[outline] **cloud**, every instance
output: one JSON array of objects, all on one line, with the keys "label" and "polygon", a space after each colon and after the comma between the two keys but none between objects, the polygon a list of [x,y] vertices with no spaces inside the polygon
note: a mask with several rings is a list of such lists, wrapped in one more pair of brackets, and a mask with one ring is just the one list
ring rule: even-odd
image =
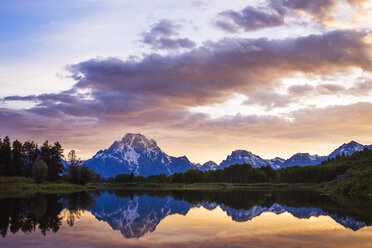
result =
[{"label": "cloud", "polygon": [[241,29],[245,31],[254,31],[260,29],[272,27],[280,26],[284,24],[284,15],[272,9],[268,8],[257,8],[248,6],[239,12],[232,10],[226,10],[218,14],[215,24],[218,28],[228,32],[236,32]]},{"label": "cloud", "polygon": [[[303,0],[285,0],[281,1],[282,5],[282,7],[290,8],[291,9],[304,11],[316,17],[321,20],[324,16],[328,16],[330,14],[331,10],[331,9],[335,7],[337,1],[333,0],[313,0],[309,1]],[[272,2],[279,2],[276,0],[272,0]]]},{"label": "cloud", "polygon": [[314,86],[306,84],[300,85],[294,85],[288,88],[288,92],[289,94],[285,97],[291,97],[296,96],[297,98],[306,96],[309,97],[319,95],[342,95],[347,96],[345,95],[360,96],[369,96],[372,91],[372,81],[361,81],[363,82],[358,82],[354,84],[354,85],[350,87],[346,87],[339,84],[321,84]]},{"label": "cloud", "polygon": [[343,106],[330,106],[323,108],[316,108],[312,107],[300,109],[289,113],[285,116],[257,115],[253,114],[249,115],[244,115],[238,114],[234,116],[227,116],[215,119],[211,119],[206,116],[199,116],[178,124],[178,128],[187,125],[189,129],[201,130],[205,133],[209,133],[215,135],[233,135],[237,136],[244,134],[251,137],[264,138],[304,140],[316,139],[318,142],[323,141],[336,140],[345,141],[345,139],[363,139],[367,135],[372,135],[372,103],[361,102],[359,103]]},{"label": "cloud", "polygon": [[[218,42],[210,42],[201,47],[180,54],[164,56],[153,54],[145,56],[141,61],[129,60],[124,61],[116,58],[98,59],[91,59],[68,67],[72,75],[77,82],[72,90],[54,94],[44,94],[36,96],[12,96],[2,99],[7,101],[24,100],[33,101],[38,103],[35,107],[28,110],[43,115],[55,115],[59,113],[74,116],[103,116],[115,113],[135,113],[163,107],[170,104],[178,108],[186,108],[211,104],[226,100],[233,92],[248,95],[261,94],[261,98],[267,98],[267,94],[255,92],[257,88],[274,86],[280,78],[298,73],[328,74],[335,70],[359,67],[367,71],[372,71],[370,54],[371,46],[362,40],[366,33],[353,31],[334,31],[320,35],[313,35],[291,39],[278,40],[258,39],[225,39]],[[305,89],[290,87],[290,92],[299,94]],[[324,86],[323,88],[333,91],[332,86]],[[78,94],[78,90],[88,92],[84,94]]]},{"label": "cloud", "polygon": [[[223,135],[240,135],[244,132],[250,135],[266,135],[279,136],[284,133],[291,135],[296,132],[303,132],[304,137],[308,135],[307,125],[302,121],[309,118],[299,113],[290,113],[288,118],[278,116],[242,115],[212,119],[208,115],[190,113],[190,107],[211,105],[225,101],[235,92],[248,96],[251,101],[268,107],[285,106],[288,102],[283,95],[273,93],[273,89],[279,84],[280,79],[300,73],[314,75],[327,75],[333,72],[354,67],[359,67],[366,71],[372,71],[370,52],[372,46],[364,41],[366,33],[346,30],[329,32],[324,34],[279,40],[259,39],[224,39],[217,42],[207,42],[202,46],[176,55],[164,55],[152,54],[144,56],[142,60],[123,60],[115,58],[91,59],[67,67],[76,83],[71,90],[59,93],[23,96],[7,96],[2,101],[31,101],[35,103],[34,107],[19,110],[1,109],[0,116],[2,120],[0,127],[4,134],[13,134],[40,137],[56,137],[70,145],[76,144],[74,137],[87,136],[83,147],[92,147],[93,138],[111,142],[113,133],[122,133],[131,130],[143,132],[147,130],[176,130],[180,132],[191,132],[195,130],[211,134],[224,133]],[[308,89],[299,86],[289,89],[292,94],[305,94]],[[366,82],[352,89],[356,92],[371,87],[370,83]],[[337,91],[337,87],[330,85],[322,85],[329,91]],[[331,115],[322,114],[322,118],[331,118]],[[313,123],[314,129],[321,131],[320,127],[314,128],[318,123]],[[370,117],[365,117],[364,123],[368,123]],[[359,106],[367,109],[369,104]],[[292,125],[287,118],[295,120]],[[316,113],[307,113],[316,117]],[[356,112],[357,107],[350,110]],[[369,129],[365,124],[363,129]]]},{"label": "cloud", "polygon": [[244,104],[249,105],[259,105],[265,107],[266,109],[270,109],[278,107],[285,107],[287,106],[294,101],[293,96],[292,98],[288,95],[284,94],[280,94],[275,92],[271,89],[259,89],[249,95],[249,99],[248,100],[244,102]]},{"label": "cloud", "polygon": [[194,7],[202,11],[206,11],[209,7],[209,5],[207,1],[195,0],[190,4]]},{"label": "cloud", "polygon": [[152,25],[151,31],[142,33],[143,38],[142,42],[150,46],[154,49],[171,49],[188,48],[192,48],[196,46],[195,42],[194,42],[188,38],[171,38],[171,36],[175,36],[179,34],[178,31],[181,27],[181,25],[173,23],[171,20],[163,19],[158,22]]},{"label": "cloud", "polygon": [[336,14],[339,14],[341,6],[348,6],[354,16],[365,12],[364,4],[368,0],[284,0],[268,0],[265,6],[261,7],[246,6],[242,11],[227,10],[223,11],[218,14],[214,23],[215,26],[227,32],[235,33],[241,30],[248,32],[266,28],[278,27],[289,23],[286,23],[286,18],[289,17],[295,18],[297,23],[298,18],[301,18],[303,12],[309,15],[316,21],[325,25],[339,20]]},{"label": "cloud", "polygon": [[368,2],[368,0],[313,0],[309,1],[305,0],[270,0],[270,5],[278,11],[282,11],[287,12],[287,15],[294,15],[290,12],[294,10],[297,16],[301,16],[301,13],[305,13],[313,17],[317,21],[325,25],[331,24],[333,22],[338,21],[342,18],[340,14],[343,10],[342,7],[350,10],[349,12],[343,14],[350,14],[356,16],[364,12],[364,3]]}]

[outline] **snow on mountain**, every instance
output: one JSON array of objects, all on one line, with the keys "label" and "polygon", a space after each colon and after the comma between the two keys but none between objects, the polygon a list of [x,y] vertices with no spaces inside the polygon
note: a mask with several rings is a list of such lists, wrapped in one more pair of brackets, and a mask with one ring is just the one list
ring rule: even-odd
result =
[{"label": "snow on mountain", "polygon": [[281,166],[286,160],[282,158],[278,157],[277,157],[273,159],[268,159],[266,160],[270,166],[274,169],[278,169],[282,167]]},{"label": "snow on mountain", "polygon": [[127,133],[120,141],[116,141],[107,149],[101,150],[90,159],[85,162],[88,167],[95,169],[95,171],[105,177],[115,176],[122,173],[147,176],[150,175],[163,174],[170,175],[176,172],[184,172],[190,169],[196,168],[204,171],[211,170],[222,169],[234,164],[249,164],[256,168],[269,165],[274,169],[279,169],[283,167],[293,166],[297,165],[301,166],[316,165],[329,158],[333,158],[339,155],[345,154],[347,156],[364,149],[372,149],[372,146],[365,146],[353,141],[343,145],[336,149],[328,156],[311,155],[308,153],[298,153],[286,160],[278,157],[271,159],[263,159],[259,156],[245,150],[235,150],[219,165],[212,161],[209,161],[202,165],[191,163],[186,156],[180,157],[173,157],[166,154],[158,147],[155,141],[140,134]]},{"label": "snow on mountain", "polygon": [[212,161],[209,161],[205,163],[199,167],[197,168],[204,171],[211,170],[216,170],[218,168],[218,164],[216,164],[216,163]]},{"label": "snow on mountain", "polygon": [[352,155],[355,152],[364,150],[365,148],[370,149],[372,148],[372,146],[368,146],[362,145],[354,141],[350,141],[352,142],[346,143],[344,144],[335,150],[327,157],[332,158],[333,158],[337,156],[337,155],[341,155],[343,154],[346,156]]},{"label": "snow on mountain", "polygon": [[287,159],[282,165],[281,163],[281,167],[286,167],[298,165],[301,166],[311,165],[315,165],[319,164],[327,158],[326,156],[311,155],[308,153],[298,153]]},{"label": "snow on mountain", "polygon": [[339,155],[345,154],[347,156],[351,155],[355,152],[360,151],[366,149],[372,149],[372,145],[368,146],[362,145],[354,141],[344,144],[335,150],[328,156],[311,155],[308,153],[298,153],[286,160],[281,158],[277,157],[273,159],[263,159],[256,155],[244,150],[239,150],[235,151],[230,155],[222,162],[218,168],[222,168],[221,169],[233,164],[242,164],[246,163],[250,164],[254,167],[259,167],[269,165],[274,169],[279,169],[283,167],[286,167],[298,165],[301,166],[316,165],[329,158],[333,158]]},{"label": "snow on mountain", "polygon": [[229,166],[233,164],[242,164],[246,163],[251,165],[256,168],[262,166],[269,165],[269,163],[268,162],[257,155],[251,153],[251,152],[244,150],[236,150],[231,153],[231,155],[227,156],[226,160],[222,161],[222,162],[218,168],[222,169]]},{"label": "snow on mountain", "polygon": [[140,134],[136,134],[128,133],[123,137],[121,141],[115,141],[109,148],[99,152],[90,159],[86,161],[86,165],[91,168],[104,177],[116,176],[118,174],[122,173],[147,176],[150,175],[163,174],[170,175],[176,172],[183,172],[195,167],[186,157],[172,157],[167,155],[159,148],[154,140],[150,140]]}]

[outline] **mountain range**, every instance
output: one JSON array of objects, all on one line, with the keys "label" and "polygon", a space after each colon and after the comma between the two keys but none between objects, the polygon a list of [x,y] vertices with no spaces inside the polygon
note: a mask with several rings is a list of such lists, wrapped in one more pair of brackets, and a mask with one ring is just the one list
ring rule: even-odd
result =
[{"label": "mountain range", "polygon": [[99,174],[104,177],[115,176],[122,173],[147,176],[152,175],[163,174],[170,175],[176,172],[184,172],[190,169],[211,170],[222,169],[234,164],[242,164],[247,163],[255,167],[270,166],[274,169],[298,165],[300,166],[315,165],[319,164],[323,161],[343,154],[347,156],[364,149],[372,149],[372,146],[366,146],[353,141],[342,145],[327,156],[310,155],[309,153],[298,153],[287,159],[277,157],[273,159],[264,159],[257,155],[245,150],[235,150],[222,161],[219,165],[212,161],[209,161],[201,165],[190,162],[186,156],[180,157],[175,157],[167,155],[160,149],[155,141],[140,134],[128,133],[120,141],[116,141],[107,149],[98,151],[91,159],[84,162],[87,166],[93,169]]}]

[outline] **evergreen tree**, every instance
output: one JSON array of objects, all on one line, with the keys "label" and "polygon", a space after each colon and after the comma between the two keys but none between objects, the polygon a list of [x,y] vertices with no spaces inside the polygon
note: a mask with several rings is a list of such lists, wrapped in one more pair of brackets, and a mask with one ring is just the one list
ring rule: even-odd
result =
[{"label": "evergreen tree", "polygon": [[32,171],[31,173],[32,166],[36,161],[39,155],[39,152],[37,144],[33,141],[27,141],[23,143],[24,154],[23,169],[22,174],[23,176],[30,177],[32,176]]},{"label": "evergreen tree", "polygon": [[87,167],[87,166],[83,164],[81,160],[76,157],[76,154],[74,150],[71,150],[68,155],[69,165],[67,169],[68,179],[71,183],[76,184],[84,185],[90,181],[93,180],[94,176],[94,172]]},{"label": "evergreen tree", "polygon": [[0,176],[4,176],[5,174],[5,162],[3,160],[3,141],[0,137]]},{"label": "evergreen tree", "polygon": [[53,146],[49,145],[48,141],[45,141],[43,145],[40,150],[40,158],[45,161],[48,167],[48,181],[56,181],[60,178],[60,174],[62,174],[64,170],[64,167],[62,163],[63,151],[63,150],[59,142],[55,142]]},{"label": "evergreen tree", "polygon": [[6,136],[2,141],[0,145],[0,175],[3,176],[10,176],[12,175],[11,164],[11,145],[10,140],[8,136]]},{"label": "evergreen tree", "polygon": [[22,174],[24,163],[24,150],[23,145],[20,141],[16,140],[12,143],[11,158],[12,164],[11,162],[12,170],[12,175],[15,176],[21,176]]}]

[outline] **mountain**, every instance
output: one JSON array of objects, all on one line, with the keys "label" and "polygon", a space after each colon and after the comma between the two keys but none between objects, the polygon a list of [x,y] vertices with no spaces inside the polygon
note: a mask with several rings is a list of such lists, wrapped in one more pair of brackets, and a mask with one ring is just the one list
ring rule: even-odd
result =
[{"label": "mountain", "polygon": [[212,161],[209,161],[198,167],[199,170],[207,171],[208,170],[216,170],[218,168],[218,164],[216,164],[216,163]]},{"label": "mountain", "polygon": [[355,152],[364,150],[365,148],[370,149],[372,148],[372,146],[368,146],[362,145],[354,141],[349,142],[351,143],[344,144],[335,150],[327,157],[332,158],[333,158],[337,156],[337,155],[341,155],[343,154],[346,156],[352,155]]},{"label": "mountain", "polygon": [[222,161],[218,168],[222,169],[229,166],[233,164],[242,164],[247,163],[257,168],[262,166],[269,165],[269,163],[268,162],[257,155],[251,153],[251,152],[244,150],[236,150],[231,153],[231,155],[227,156],[226,160]]},{"label": "mountain", "polygon": [[268,159],[266,160],[270,166],[274,169],[278,169],[282,167],[281,166],[286,160],[282,158],[278,157],[277,157],[273,159]]},{"label": "mountain", "polygon": [[147,176],[151,175],[162,174],[170,175],[176,172],[184,172],[195,167],[186,157],[173,157],[166,154],[159,148],[154,140],[150,140],[140,134],[127,133],[120,141],[115,141],[109,148],[99,152],[90,159],[85,162],[88,167],[95,170],[99,174],[104,177],[115,176],[122,173]]},{"label": "mountain", "polygon": [[190,169],[196,168],[204,171],[211,170],[222,169],[234,164],[242,164],[246,163],[250,164],[255,168],[268,165],[275,169],[279,169],[285,167],[299,165],[299,166],[316,165],[329,158],[333,158],[339,155],[345,154],[347,156],[364,149],[372,149],[372,146],[366,146],[353,141],[344,144],[337,148],[328,156],[311,155],[308,153],[298,153],[286,160],[278,157],[271,159],[263,159],[259,156],[245,150],[235,150],[224,160],[218,166],[214,161],[209,161],[202,165],[191,163],[186,156],[180,157],[173,157],[166,154],[158,147],[155,141],[140,134],[127,133],[120,141],[116,141],[107,149],[99,151],[90,159],[85,162],[88,167],[93,169],[99,174],[104,177],[115,176],[122,173],[146,176],[152,175],[163,174],[170,175],[176,172],[184,172]]},{"label": "mountain", "polygon": [[298,165],[301,166],[311,165],[315,165],[319,164],[327,158],[326,156],[311,155],[308,153],[297,153],[288,159],[283,163],[279,166],[282,167],[286,167]]},{"label": "mountain", "polygon": [[298,153],[286,160],[281,158],[277,157],[273,159],[263,159],[257,155],[253,154],[250,152],[243,150],[239,150],[235,151],[224,160],[217,169],[222,169],[229,166],[233,164],[241,164],[248,163],[255,167],[259,167],[269,165],[274,169],[280,169],[280,168],[298,165],[301,166],[316,165],[329,158],[333,158],[339,155],[345,154],[347,157],[355,152],[360,151],[366,149],[372,149],[372,145],[368,146],[362,145],[354,141],[352,141],[342,145],[336,149],[328,156],[311,155],[308,153]]}]

